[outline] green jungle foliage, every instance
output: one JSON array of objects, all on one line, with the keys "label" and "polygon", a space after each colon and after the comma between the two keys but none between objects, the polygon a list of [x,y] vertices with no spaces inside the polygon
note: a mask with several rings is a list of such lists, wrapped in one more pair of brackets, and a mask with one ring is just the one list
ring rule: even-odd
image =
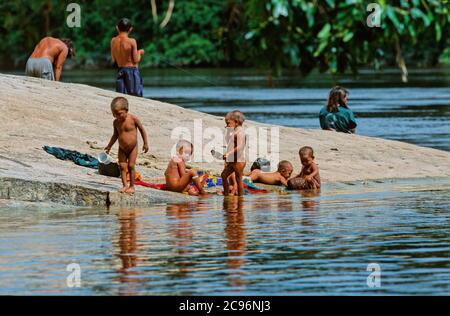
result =
[{"label": "green jungle foliage", "polygon": [[[39,39],[47,35],[62,38],[70,38],[74,41],[77,53],[75,64],[80,67],[111,67],[110,50],[110,39],[116,34],[115,25],[122,16],[132,19],[134,28],[131,35],[137,39],[139,48],[144,48],[146,52],[140,67],[194,66],[231,67],[263,67],[278,75],[285,68],[297,68],[306,74],[315,68],[333,73],[340,73],[350,70],[354,72],[363,65],[377,68],[396,65],[405,73],[406,65],[418,67],[433,66],[439,64],[450,64],[449,39],[450,3],[446,0],[380,0],[376,1],[346,0],[174,0],[175,6],[169,23],[161,29],[160,25],[168,9],[170,0],[156,0],[157,20],[152,17],[151,0],[85,0],[71,1],[49,0],[5,0],[0,5],[0,31],[2,43],[0,50],[0,66],[4,68],[22,68]],[[70,1],[81,5],[81,28],[70,28],[65,24],[68,13],[65,8]],[[366,10],[369,2],[377,2],[381,8],[380,27],[367,27],[367,18],[371,12]]]}]

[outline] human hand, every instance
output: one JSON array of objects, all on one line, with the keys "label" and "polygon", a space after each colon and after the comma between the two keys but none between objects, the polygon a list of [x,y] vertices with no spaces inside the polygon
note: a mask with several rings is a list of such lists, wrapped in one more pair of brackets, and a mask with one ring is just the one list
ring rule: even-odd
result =
[{"label": "human hand", "polygon": [[305,175],[305,180],[309,182],[313,181],[312,180],[312,176],[311,175],[307,175],[306,177]]},{"label": "human hand", "polygon": [[106,146],[104,149],[104,150],[108,155],[111,149],[111,147],[110,146]]},{"label": "human hand", "polygon": [[138,53],[141,55],[143,55],[145,53],[144,49],[140,49],[139,51],[138,49]]},{"label": "human hand", "polygon": [[146,153],[149,151],[149,147],[148,144],[144,144],[143,147],[143,152]]}]

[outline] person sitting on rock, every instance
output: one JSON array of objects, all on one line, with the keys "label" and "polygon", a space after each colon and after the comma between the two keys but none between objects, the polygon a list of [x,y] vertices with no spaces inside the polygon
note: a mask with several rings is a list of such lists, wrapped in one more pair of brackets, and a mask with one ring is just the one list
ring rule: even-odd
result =
[{"label": "person sitting on rock", "polygon": [[198,175],[196,169],[186,169],[185,162],[190,160],[193,150],[193,144],[186,140],[179,140],[176,146],[176,153],[169,162],[165,172],[166,190],[176,192],[186,192],[190,195],[207,195],[202,186]]},{"label": "person sitting on rock", "polygon": [[295,177],[288,180],[288,189],[300,190],[303,189],[320,189],[321,185],[321,181],[319,173],[319,169],[317,165],[314,160],[314,152],[312,148],[308,146],[305,146],[299,149],[299,156],[302,164],[302,168],[300,174]]},{"label": "person sitting on rock", "polygon": [[357,124],[353,112],[348,108],[347,104],[347,100],[348,92],[344,87],[337,86],[330,90],[327,102],[327,105],[320,110],[319,115],[320,125],[322,129],[327,130],[331,130],[339,132],[350,133],[355,133]]},{"label": "person sitting on rock", "polygon": [[51,37],[45,37],[37,44],[33,52],[27,61],[26,66],[25,73],[27,76],[36,77],[49,80],[53,80],[60,81],[63,65],[67,58],[71,58],[75,56],[75,51],[71,39],[59,39]]}]

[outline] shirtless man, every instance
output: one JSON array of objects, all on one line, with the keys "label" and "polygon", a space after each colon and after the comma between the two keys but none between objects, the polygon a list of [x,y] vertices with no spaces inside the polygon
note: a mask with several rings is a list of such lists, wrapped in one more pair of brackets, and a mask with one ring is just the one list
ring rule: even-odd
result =
[{"label": "shirtless man", "polygon": [[293,167],[291,163],[286,160],[282,160],[278,165],[278,170],[275,172],[264,172],[259,169],[254,169],[251,173],[247,175],[254,183],[261,183],[271,185],[283,185],[287,187],[288,183],[287,181],[290,177],[293,171]]},{"label": "shirtless man", "polygon": [[118,64],[118,72],[116,82],[116,92],[143,97],[143,87],[142,78],[137,67],[138,63],[141,61],[141,57],[144,53],[143,49],[138,50],[136,40],[128,36],[133,29],[130,20],[122,17],[116,26],[116,30],[119,34],[111,40],[111,51],[112,61]]},{"label": "shirtless man", "polygon": [[38,43],[26,64],[25,74],[28,76],[36,77],[49,80],[54,80],[59,81],[61,76],[62,69],[66,58],[71,58],[75,56],[75,50],[71,40],[67,39],[59,39],[51,37],[45,37]]},{"label": "shirtless man", "polygon": [[[147,135],[145,129],[138,118],[130,113],[128,113],[128,102],[126,98],[122,97],[115,97],[111,104],[111,110],[115,119],[113,123],[113,134],[108,145],[104,148],[108,154],[117,139],[119,142],[118,158],[121,171],[121,175],[123,186],[118,192],[134,194],[135,190],[134,186],[135,178],[135,164],[138,152],[137,130],[139,130],[143,139],[143,150],[145,154],[149,149]],[[128,186],[127,175],[127,170],[130,177],[130,183]]]},{"label": "shirtless man", "polygon": [[[176,155],[170,160],[165,172],[166,186],[167,190],[175,192],[186,192],[190,195],[207,195],[202,186],[198,175],[196,169],[186,169],[185,161],[189,161],[193,151],[193,144],[185,140],[179,140],[176,146]],[[192,180],[193,186],[191,183]]]}]

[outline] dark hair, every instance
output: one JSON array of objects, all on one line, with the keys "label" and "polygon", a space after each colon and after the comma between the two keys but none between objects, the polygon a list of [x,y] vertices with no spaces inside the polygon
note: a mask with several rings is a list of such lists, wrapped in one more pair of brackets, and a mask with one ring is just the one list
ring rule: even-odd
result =
[{"label": "dark hair", "polygon": [[131,21],[127,18],[121,18],[117,24],[117,26],[120,32],[128,32],[132,26],[131,23]]},{"label": "dark hair", "polygon": [[343,96],[347,96],[349,94],[348,90],[344,88],[339,86],[334,86],[330,91],[327,103],[327,111],[330,112],[337,112],[338,110],[337,106],[339,105],[347,108],[347,104],[343,101]]},{"label": "dark hair", "polygon": [[60,40],[65,43],[68,48],[68,53],[67,58],[70,58],[68,59],[75,57],[75,49],[73,45],[73,42],[69,39],[65,38]]},{"label": "dark hair", "polygon": [[253,163],[251,167],[251,171],[258,169],[264,171],[270,171],[270,161],[264,158],[257,158],[257,160]]},{"label": "dark hair", "polygon": [[314,157],[314,152],[312,147],[308,146],[304,146],[299,149],[299,155],[308,154],[312,156],[310,157]]}]

